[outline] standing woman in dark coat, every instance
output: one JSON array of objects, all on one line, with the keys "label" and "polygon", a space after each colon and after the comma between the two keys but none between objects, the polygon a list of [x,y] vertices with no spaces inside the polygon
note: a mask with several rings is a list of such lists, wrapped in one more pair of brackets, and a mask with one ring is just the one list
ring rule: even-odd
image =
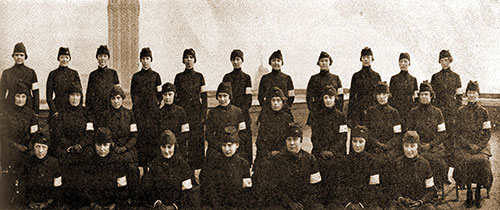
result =
[{"label": "standing woman in dark coat", "polygon": [[67,95],[67,99],[66,103],[60,111],[54,125],[53,132],[54,137],[53,142],[53,146],[55,149],[55,153],[61,165],[65,170],[61,171],[64,177],[64,190],[63,199],[70,207],[77,208],[83,205],[82,200],[83,195],[81,193],[82,189],[83,163],[85,156],[84,151],[88,151],[92,143],[89,138],[92,134],[94,128],[92,120],[87,118],[85,107],[82,106],[82,90],[80,84],[74,82],[63,95]]},{"label": "standing woman in dark coat", "polygon": [[479,96],[479,86],[477,82],[468,82],[466,90],[468,104],[459,108],[457,116],[457,134],[461,134],[457,138],[457,149],[455,155],[457,165],[454,176],[458,186],[467,185],[467,193],[466,206],[471,207],[473,202],[471,184],[477,183],[475,194],[475,204],[478,209],[481,205],[481,197],[480,190],[482,186],[489,190],[492,186],[493,176],[491,168],[491,164],[489,159],[492,155],[490,150],[489,141],[491,137],[491,123],[488,112],[485,108],[478,104]]},{"label": "standing woman in dark coat", "polygon": [[407,53],[401,53],[399,57],[399,62],[400,72],[392,77],[391,78],[389,86],[392,97],[389,98],[389,104],[393,107],[398,110],[402,120],[402,132],[406,131],[409,115],[411,108],[418,104],[415,100],[418,96],[418,84],[416,78],[409,73],[408,68],[410,65],[410,55]]},{"label": "standing woman in dark coat", "polygon": [[155,140],[159,134],[157,124],[154,119],[156,119],[158,115],[161,98],[161,80],[159,74],[151,69],[150,64],[153,60],[152,53],[149,48],[143,48],[140,53],[140,60],[142,65],[142,69],[133,75],[131,85],[131,94],[133,105],[132,109],[138,126],[138,133],[137,150],[139,154],[139,165],[143,167],[147,165],[155,156],[150,152],[154,150],[153,144],[154,146]]},{"label": "standing woman in dark coat", "polygon": [[81,87],[81,82],[79,77],[78,72],[68,67],[71,57],[69,49],[64,47],[60,47],[57,58],[59,62],[59,67],[49,73],[46,86],[46,99],[50,109],[49,125],[49,129],[52,139],[54,136],[53,131],[54,127],[55,119],[59,114],[68,104],[68,94],[72,93],[69,91],[75,83]]},{"label": "standing woman in dark coat", "polygon": [[348,113],[347,117],[349,126],[352,128],[361,123],[361,118],[366,109],[371,106],[376,104],[377,102],[375,98],[375,87],[381,80],[380,75],[371,68],[371,64],[374,60],[372,50],[366,46],[361,52],[360,60],[363,66],[361,70],[353,74],[351,82],[351,86],[349,94],[349,98]]},{"label": "standing woman in dark coat", "polygon": [[194,65],[196,62],[196,55],[194,50],[191,48],[184,50],[183,56],[183,63],[185,66],[185,70],[175,76],[174,82],[177,92],[177,96],[175,99],[175,103],[182,107],[188,115],[188,121],[189,123],[191,136],[188,141],[188,152],[189,150],[188,162],[193,170],[194,168],[198,175],[204,158],[204,142],[205,138],[204,131],[204,126],[207,115],[207,110],[208,106],[207,99],[207,95],[205,87],[205,82],[203,74],[194,70]]}]

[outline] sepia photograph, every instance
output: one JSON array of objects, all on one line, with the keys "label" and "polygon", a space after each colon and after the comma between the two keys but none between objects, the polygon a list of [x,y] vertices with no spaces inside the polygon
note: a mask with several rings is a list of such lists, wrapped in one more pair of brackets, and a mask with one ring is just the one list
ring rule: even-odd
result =
[{"label": "sepia photograph", "polygon": [[500,128],[500,64],[497,56],[500,51],[500,0],[320,0],[316,1],[270,0],[247,1],[224,0],[4,0],[0,2],[0,199],[0,209],[156,209],[165,210],[188,209],[260,210],[387,209],[500,209]]}]

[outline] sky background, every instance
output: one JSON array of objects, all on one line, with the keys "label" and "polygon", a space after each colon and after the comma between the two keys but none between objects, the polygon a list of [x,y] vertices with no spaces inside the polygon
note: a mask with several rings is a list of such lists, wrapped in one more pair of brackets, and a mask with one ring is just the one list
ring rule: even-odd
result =
[{"label": "sky background", "polygon": [[[245,54],[243,70],[251,76],[256,89],[256,80],[264,69],[270,69],[268,58],[274,50],[281,49],[284,59],[283,72],[291,75],[296,89],[305,89],[310,76],[318,72],[317,60],[321,51],[327,51],[333,58],[331,72],[340,76],[344,87],[349,87],[352,75],[362,67],[359,58],[361,49],[366,46],[372,47],[374,55],[373,69],[381,74],[382,80],[389,81],[391,76],[399,72],[398,57],[401,52],[408,52],[411,56],[410,73],[417,77],[418,82],[430,80],[431,76],[441,68],[438,62],[439,51],[449,49],[454,59],[451,68],[461,76],[463,87],[470,80],[478,80],[483,93],[500,93],[500,63],[497,55],[500,51],[500,2],[496,0],[430,0],[414,1],[406,0],[300,1],[269,0],[261,1],[202,0],[180,1],[140,0],[139,47],[151,47],[154,59],[151,67],[160,74],[163,82],[173,81],[175,74],[183,70],[182,53],[185,48],[195,48],[197,56],[196,70],[203,73],[209,90],[215,90],[224,74],[232,70],[229,55],[233,49],[241,49]],[[11,56],[14,45],[22,41],[26,46],[29,57],[25,64],[35,69],[41,87],[41,97],[45,98],[45,86],[49,72],[58,67],[57,53],[60,46],[69,46],[72,55],[71,68],[78,70],[85,89],[89,73],[97,68],[95,53],[98,46],[108,42],[107,0],[7,0],[0,2],[0,69],[6,69],[14,65]]]}]

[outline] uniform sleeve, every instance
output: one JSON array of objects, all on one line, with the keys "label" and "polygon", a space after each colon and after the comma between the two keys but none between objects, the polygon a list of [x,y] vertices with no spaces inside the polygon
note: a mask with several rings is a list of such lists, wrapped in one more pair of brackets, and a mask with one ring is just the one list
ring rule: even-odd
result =
[{"label": "uniform sleeve", "polygon": [[313,82],[313,77],[311,77],[308,82],[306,92],[306,100],[307,106],[309,111],[312,111],[313,107],[314,99]]},{"label": "uniform sleeve", "polygon": [[50,110],[54,113],[59,111],[55,106],[53,99],[54,87],[54,71],[50,72],[47,80],[46,89],[46,99],[47,103],[49,106]]},{"label": "uniform sleeve", "polygon": [[[214,113],[216,109],[211,109],[213,110],[209,111],[208,116],[206,122],[206,139],[209,144],[209,147],[217,146],[215,144],[216,139],[216,133],[217,121]],[[218,147],[213,147],[216,148]]]},{"label": "uniform sleeve", "polygon": [[6,107],[5,98],[7,91],[7,79],[6,70],[4,70],[0,79],[0,114],[5,111]]},{"label": "uniform sleeve", "polygon": [[266,97],[266,90],[270,88],[268,86],[267,88],[266,75],[263,75],[260,81],[258,91],[258,100],[260,105],[263,106],[267,106],[266,102],[268,99]]},{"label": "uniform sleeve", "polygon": [[132,111],[129,111],[130,115],[130,127],[129,140],[126,142],[125,147],[126,145],[127,149],[132,148],[134,147],[137,141],[137,125],[135,120],[134,115]]},{"label": "uniform sleeve", "polygon": [[461,106],[462,104],[462,97],[463,93],[458,94],[460,93],[457,91],[456,90],[460,89],[462,86],[460,77],[457,73],[456,77],[455,82],[454,86],[455,84],[455,93],[456,93],[455,97],[457,106]]},{"label": "uniform sleeve", "polygon": [[134,106],[139,106],[134,104],[139,103],[140,97],[139,92],[139,88],[137,82],[137,73],[135,73],[132,78],[131,84],[131,88],[130,92],[132,100],[133,106],[134,109],[139,108]]},{"label": "uniform sleeve", "polygon": [[33,98],[33,106],[32,108],[35,112],[37,115],[39,112],[39,102],[40,98],[39,93],[40,92],[39,89],[38,85],[37,76],[34,70],[32,70],[32,79],[31,83]]},{"label": "uniform sleeve", "polygon": [[288,92],[288,100],[287,102],[290,109],[291,109],[292,106],[295,98],[295,92],[293,82],[290,76],[288,76],[288,82],[287,86]]},{"label": "uniform sleeve", "polygon": [[439,145],[445,141],[446,137],[446,128],[447,130],[445,123],[444,118],[442,114],[441,110],[438,109],[437,113],[434,116],[434,120],[437,120],[438,124],[437,128],[434,128],[438,131],[436,133],[437,135],[433,141],[431,143],[430,141],[431,147],[433,147]]},{"label": "uniform sleeve", "polygon": [[427,203],[432,201],[434,198],[436,194],[436,188],[434,185],[434,180],[430,165],[428,162],[424,162],[424,164],[422,164],[422,167],[424,178],[425,187],[424,191],[425,191],[424,195],[421,199],[423,203]]},{"label": "uniform sleeve", "polygon": [[[202,92],[200,93],[201,99],[201,106],[202,104],[201,111],[201,118],[203,122],[206,119],[207,115],[208,105],[207,96],[207,92],[203,90],[201,90]],[[205,82],[204,77],[200,72],[200,88],[204,87],[205,86]]]},{"label": "uniform sleeve", "polygon": [[251,79],[249,75],[246,75],[245,80],[245,92],[244,101],[242,109],[245,110],[249,110],[252,104],[252,86]]},{"label": "uniform sleeve", "polygon": [[357,78],[356,73],[352,76],[351,82],[351,86],[349,92],[349,96],[348,113],[347,115],[348,119],[348,123],[350,127],[351,127],[355,126],[356,116],[357,103],[358,97],[357,99],[358,89],[356,82],[357,82]]},{"label": "uniform sleeve", "polygon": [[89,76],[86,93],[85,98],[85,105],[90,114],[93,114],[95,110],[94,111],[95,105],[95,83],[94,72],[91,72]]},{"label": "uniform sleeve", "polygon": [[179,79],[179,74],[176,74],[175,78],[174,79],[174,84],[176,88],[176,97],[174,98],[174,102],[175,104],[179,104],[179,95],[182,95],[183,93],[181,88],[180,90]]},{"label": "uniform sleeve", "polygon": [[63,123],[64,113],[62,113],[56,118],[55,123],[55,125],[53,129],[53,134],[57,140],[59,144],[55,149],[60,151],[57,152],[62,152],[70,146],[69,143],[69,142],[65,135],[66,132],[64,130]]},{"label": "uniform sleeve", "polygon": [[390,118],[392,121],[392,126],[393,136],[387,143],[387,145],[389,149],[396,148],[401,142],[403,129],[402,127],[400,115],[398,111],[399,110],[394,109],[392,113]]},{"label": "uniform sleeve", "polygon": [[162,89],[162,84],[160,75],[157,72],[156,75],[155,84],[156,90],[156,94],[158,102],[161,102],[162,100],[162,95],[161,91]]},{"label": "uniform sleeve", "polygon": [[116,84],[120,84],[118,75],[116,71],[113,71],[113,84],[118,85]]},{"label": "uniform sleeve", "polygon": [[481,128],[482,128],[480,132],[481,132],[481,137],[480,141],[478,145],[480,150],[482,150],[487,146],[489,141],[491,137],[491,121],[490,121],[488,112],[486,109],[482,109],[482,111],[480,117],[481,121],[480,122],[482,123]]}]

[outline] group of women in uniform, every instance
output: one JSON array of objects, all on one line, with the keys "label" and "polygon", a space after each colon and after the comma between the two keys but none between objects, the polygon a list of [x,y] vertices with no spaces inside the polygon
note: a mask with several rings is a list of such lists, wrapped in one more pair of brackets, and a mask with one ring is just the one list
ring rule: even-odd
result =
[{"label": "group of women in uniform", "polygon": [[[78,72],[68,67],[71,56],[68,48],[61,47],[58,54],[59,67],[50,72],[47,83],[47,102],[49,106],[48,133],[41,132],[38,125],[39,103],[39,90],[35,71],[23,64],[28,57],[24,45],[17,43],[12,56],[16,64],[3,72],[0,80],[2,157],[1,165],[7,187],[3,191],[4,202],[31,208],[106,209],[140,208],[181,209],[336,209],[346,208],[432,209],[438,197],[437,191],[453,176],[458,186],[467,188],[466,207],[481,206],[481,187],[490,188],[493,180],[489,159],[491,155],[488,144],[492,128],[487,110],[478,104],[479,86],[477,82],[469,82],[466,89],[466,104],[462,99],[460,76],[450,69],[452,57],[448,50],[442,50],[438,59],[443,69],[432,76],[431,82],[424,81],[418,89],[416,80],[408,71],[410,55],[403,52],[398,59],[401,72],[392,77],[389,86],[371,67],[374,57],[370,48],[362,49],[360,59],[363,68],[353,75],[349,92],[344,92],[339,76],[329,72],[333,59],[327,52],[321,52],[317,63],[321,72],[310,77],[306,97],[309,114],[306,124],[311,128],[312,154],[302,150],[303,127],[294,122],[292,108],[295,95],[292,78],[281,71],[284,61],[280,49],[268,58],[272,71],[261,78],[258,90],[258,98],[261,108],[257,123],[256,155],[252,147],[252,123],[249,112],[252,101],[251,77],[241,70],[244,58],[242,50],[233,50],[230,57],[234,70],[225,75],[216,92],[218,106],[208,111],[204,75],[194,70],[196,55],[194,49],[185,49],[182,59],[186,69],[177,74],[173,83],[162,84],[159,74],[151,69],[152,51],[144,47],[140,53],[141,70],[133,75],[131,85],[132,110],[123,107],[123,101],[127,96],[120,86],[117,71],[106,66],[111,54],[105,44],[98,47],[96,55],[98,68],[90,74],[83,107],[83,92]],[[472,182],[477,184],[476,191],[472,193]],[[348,107],[344,109],[344,100],[349,100]]]}]

